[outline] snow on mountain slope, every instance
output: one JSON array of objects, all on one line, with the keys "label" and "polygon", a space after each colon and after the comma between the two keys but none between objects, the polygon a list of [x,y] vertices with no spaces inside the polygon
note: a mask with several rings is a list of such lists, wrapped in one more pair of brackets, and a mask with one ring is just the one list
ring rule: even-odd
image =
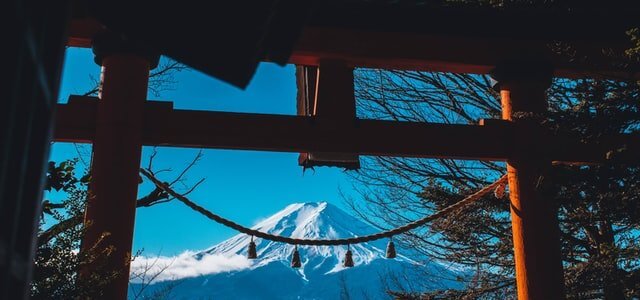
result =
[{"label": "snow on mountain slope", "polygon": [[[272,234],[297,238],[320,239],[331,239],[365,235],[374,233],[375,229],[341,210],[335,206],[325,202],[317,203],[299,203],[290,205],[281,211],[254,226],[253,229]],[[304,270],[315,270],[320,266],[312,263],[310,259],[316,262],[323,257],[323,264],[329,263],[324,258],[337,257],[342,258],[347,250],[347,246],[300,246],[299,251],[301,255]],[[261,239],[255,239],[258,255],[254,269],[272,261],[290,257],[293,251],[293,246]],[[350,247],[353,254],[355,265],[370,263],[373,259],[385,258],[386,239],[372,242],[354,245]],[[245,255],[251,238],[245,235],[238,235],[205,251],[201,254],[240,254]],[[337,263],[329,271],[334,272],[342,269],[341,263]],[[400,256],[399,260],[411,262],[408,258]]]},{"label": "snow on mountain slope", "polygon": [[[170,266],[167,272],[172,276],[159,278],[173,278],[151,286],[151,291],[164,286],[176,284],[172,289],[171,298],[184,299],[339,299],[348,296],[352,299],[386,299],[385,290],[410,290],[423,287],[415,284],[429,282],[428,288],[458,288],[461,284],[453,280],[458,274],[437,263],[422,264],[402,255],[404,249],[398,249],[399,254],[396,259],[385,259],[386,239],[350,246],[355,264],[353,268],[343,268],[342,262],[347,246],[298,246],[303,267],[296,269],[290,268],[289,264],[294,246],[256,238],[258,258],[240,263],[235,270],[226,269],[198,272],[198,277],[180,276],[181,272],[174,272]],[[257,224],[252,228],[268,233],[296,238],[327,239],[362,236],[376,232],[374,228],[328,202],[293,204]],[[240,234],[201,252],[183,254],[192,262],[188,266],[207,268],[200,265],[221,257],[237,260],[245,256],[251,237]],[[430,280],[434,278],[450,278]]]}]

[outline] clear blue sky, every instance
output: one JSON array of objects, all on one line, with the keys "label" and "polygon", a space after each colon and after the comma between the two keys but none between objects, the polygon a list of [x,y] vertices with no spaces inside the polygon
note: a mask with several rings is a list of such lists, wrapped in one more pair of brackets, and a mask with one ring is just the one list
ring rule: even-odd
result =
[{"label": "clear blue sky", "polygon": [[[309,170],[303,175],[302,169],[297,164],[297,154],[266,152],[219,150],[205,150],[203,159],[189,172],[187,183],[193,183],[201,178],[207,179],[189,198],[210,209],[245,225],[252,225],[257,221],[270,215],[295,202],[327,201],[342,206],[340,192],[354,194],[349,178],[342,170],[334,168],[317,168],[315,172]],[[296,105],[295,100],[296,90],[293,66],[282,67],[267,63],[261,64],[249,87],[244,91],[193,70],[184,71],[176,75],[177,84],[171,90],[163,92],[159,97],[149,95],[150,100],[172,100],[176,109],[188,109],[281,114],[295,114]],[[176,201],[137,210],[134,240],[134,251],[144,249],[144,255],[172,255],[188,250],[203,249],[232,236],[235,232],[208,220]],[[82,94],[92,87],[91,77],[99,78],[100,67],[94,64],[91,49],[68,48],[63,73],[60,97],[60,102],[65,102],[70,94]],[[172,148],[164,147],[159,149],[155,164],[158,169],[170,167],[178,172],[197,154],[197,149]],[[85,159],[90,158],[90,146],[55,143],[52,148],[51,159],[57,161],[78,156],[78,152],[84,153]],[[142,160],[145,165],[152,148],[145,147]],[[142,185],[141,194],[148,190],[148,185]],[[166,180],[171,179],[173,174],[164,174]]]}]

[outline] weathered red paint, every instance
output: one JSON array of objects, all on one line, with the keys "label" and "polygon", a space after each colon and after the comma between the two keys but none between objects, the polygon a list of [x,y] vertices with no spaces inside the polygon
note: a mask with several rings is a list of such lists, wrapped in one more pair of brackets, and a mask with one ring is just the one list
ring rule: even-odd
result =
[{"label": "weathered red paint", "polygon": [[[95,246],[99,252],[112,246],[113,251],[108,259],[107,268],[104,272],[115,271],[119,274],[104,289],[104,299],[126,299],[127,293],[137,193],[139,181],[138,169],[140,165],[144,106],[146,98],[149,72],[149,63],[147,59],[134,55],[114,54],[104,58],[102,63],[101,90],[98,103],[91,171],[91,179],[88,203],[85,214],[85,224],[88,226],[82,243],[83,252]],[[87,265],[85,271],[90,271],[93,266]]]},{"label": "weathered red paint", "polygon": [[546,168],[550,167],[552,161],[542,155],[542,150],[545,146],[541,136],[535,133],[542,131],[536,129],[539,125],[533,120],[514,120],[514,114],[520,112],[542,113],[547,110],[545,95],[545,91],[548,86],[547,79],[539,81],[532,80],[514,81],[505,80],[501,85],[502,118],[516,123],[516,130],[523,130],[512,141],[514,150],[507,165],[511,207],[511,215],[518,300],[532,300],[564,299],[564,290],[557,211],[551,200],[543,195],[544,174]]}]

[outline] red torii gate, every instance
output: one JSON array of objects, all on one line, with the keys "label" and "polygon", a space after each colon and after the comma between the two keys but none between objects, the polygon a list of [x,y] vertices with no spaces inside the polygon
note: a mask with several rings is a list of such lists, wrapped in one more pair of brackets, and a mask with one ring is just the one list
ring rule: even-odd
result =
[{"label": "red torii gate", "polygon": [[[123,273],[108,287],[106,299],[125,299],[126,294],[135,209],[141,146],[148,145],[298,152],[323,152],[416,157],[431,157],[507,161],[508,167],[518,299],[559,299],[563,297],[563,280],[556,212],[548,201],[540,197],[534,186],[543,169],[553,161],[580,163],[608,163],[607,150],[624,145],[628,150],[616,158],[616,162],[637,163],[640,138],[625,135],[615,136],[598,144],[586,144],[572,137],[550,135],[530,121],[513,121],[512,116],[518,112],[542,113],[546,111],[545,91],[553,75],[566,76],[583,76],[593,70],[578,64],[565,62],[548,54],[544,43],[535,39],[514,40],[503,37],[479,39],[443,34],[430,34],[337,28],[321,25],[305,28],[288,62],[299,65],[317,67],[316,80],[298,88],[312,92],[299,95],[321,103],[329,103],[323,114],[293,116],[174,110],[171,103],[145,101],[149,71],[157,61],[158,57],[117,39],[94,45],[98,63],[102,64],[101,93],[98,98],[72,97],[68,104],[58,105],[54,135],[56,141],[93,143],[91,196],[86,213],[86,221],[91,223],[83,242],[85,246],[93,245],[105,231],[110,233],[103,243],[115,246],[116,251],[111,260],[112,267]],[[366,120],[357,119],[354,113],[353,84],[345,81],[354,67],[360,66],[472,73],[493,73],[499,82],[504,120],[485,120],[478,125],[456,125]],[[72,19],[68,46],[90,47],[95,33],[104,29],[92,19]],[[626,74],[615,68],[607,69],[600,65],[602,73],[619,76]],[[601,46],[590,41],[583,43],[583,49],[594,51]],[[523,51],[529,55],[516,59]],[[406,138],[420,136],[425,139]]]}]

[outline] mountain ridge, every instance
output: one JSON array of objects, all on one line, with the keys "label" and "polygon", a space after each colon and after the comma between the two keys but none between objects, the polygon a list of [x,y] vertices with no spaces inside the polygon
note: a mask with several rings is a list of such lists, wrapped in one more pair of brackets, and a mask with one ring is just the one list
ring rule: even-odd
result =
[{"label": "mountain ridge", "polygon": [[[296,238],[317,239],[333,239],[367,235],[377,232],[373,227],[346,213],[336,206],[327,202],[310,202],[308,203],[294,203],[277,213],[253,226],[252,229],[272,234]],[[290,245],[258,238],[254,238],[257,248],[258,257],[256,266],[264,265],[264,261],[271,259],[281,260],[285,257],[290,258],[294,247]],[[350,246],[356,266],[361,263],[367,263],[374,259],[385,257],[386,249],[386,240],[380,240],[371,242],[358,244]],[[239,234],[204,251],[209,253],[246,255],[251,237],[243,234]],[[303,261],[302,268],[305,269],[305,256],[318,256],[327,257],[334,256],[343,257],[348,246],[298,246]],[[398,260],[416,263],[399,254]],[[343,268],[338,263],[332,271],[338,271]]]},{"label": "mountain ridge", "polygon": [[[208,261],[215,257],[245,260],[240,269],[180,278],[164,282],[180,283],[174,287],[173,296],[178,299],[197,299],[211,297],[215,299],[333,299],[344,298],[345,294],[350,294],[351,299],[386,299],[385,290],[414,290],[417,282],[424,282],[423,275],[428,274],[456,278],[458,274],[435,262],[425,264],[402,255],[404,249],[398,248],[398,256],[394,259],[387,259],[385,255],[386,239],[352,245],[348,247],[353,252],[354,267],[346,268],[341,264],[348,246],[298,246],[302,264],[301,269],[290,268],[290,261],[294,246],[253,237],[256,244],[258,258],[253,260],[246,260],[247,249],[252,237],[242,234],[238,234],[220,243],[201,251],[190,254],[195,263]],[[312,202],[308,203],[294,203],[256,224],[252,229],[272,234],[296,238],[321,239],[332,239],[366,235],[376,233],[376,229],[327,202]],[[430,288],[458,288],[461,284],[453,280],[432,284]],[[243,284],[259,287],[255,289],[242,288]],[[164,284],[153,284],[156,289]]]}]

